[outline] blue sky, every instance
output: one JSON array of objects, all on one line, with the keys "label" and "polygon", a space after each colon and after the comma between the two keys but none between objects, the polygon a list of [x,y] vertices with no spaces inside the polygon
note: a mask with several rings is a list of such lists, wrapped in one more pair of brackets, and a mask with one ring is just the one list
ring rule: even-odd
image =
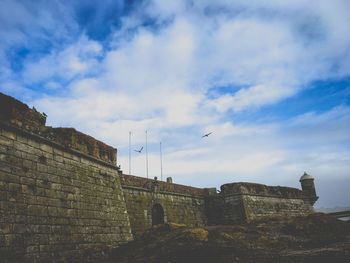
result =
[{"label": "blue sky", "polygon": [[[145,144],[145,130],[148,130],[149,152],[149,173],[151,177],[160,175],[159,142],[163,143],[164,177],[172,176],[175,182],[201,187],[218,187],[223,183],[243,181],[299,187],[299,179],[305,170],[315,177],[315,182],[320,198],[316,206],[350,206],[350,109],[350,2],[346,0],[319,1],[293,0],[179,1],[152,0],[146,1],[32,1],[0,0],[0,91],[18,98],[48,115],[48,125],[73,127],[118,148],[118,161],[124,172],[128,173],[128,133],[132,131],[132,148],[137,149]],[[145,155],[132,152],[132,174],[145,176]],[[206,132],[214,132],[207,139],[200,138]]]}]

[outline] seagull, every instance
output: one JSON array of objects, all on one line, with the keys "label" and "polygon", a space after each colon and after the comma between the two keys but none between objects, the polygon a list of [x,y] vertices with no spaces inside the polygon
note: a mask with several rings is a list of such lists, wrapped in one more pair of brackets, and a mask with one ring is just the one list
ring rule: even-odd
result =
[{"label": "seagull", "polygon": [[212,134],[212,132],[205,134],[202,136],[202,138],[207,137],[209,137],[210,134]]},{"label": "seagull", "polygon": [[141,153],[142,149],[143,151],[143,146],[139,149],[141,150],[133,150],[139,153]]}]

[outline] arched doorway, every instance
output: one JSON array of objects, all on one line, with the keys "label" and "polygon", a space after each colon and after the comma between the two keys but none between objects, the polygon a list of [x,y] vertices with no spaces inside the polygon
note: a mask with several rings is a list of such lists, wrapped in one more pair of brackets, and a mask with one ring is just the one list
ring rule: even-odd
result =
[{"label": "arched doorway", "polygon": [[164,222],[164,212],[163,207],[159,204],[158,203],[154,205],[152,209],[152,226],[154,225],[163,224]]}]

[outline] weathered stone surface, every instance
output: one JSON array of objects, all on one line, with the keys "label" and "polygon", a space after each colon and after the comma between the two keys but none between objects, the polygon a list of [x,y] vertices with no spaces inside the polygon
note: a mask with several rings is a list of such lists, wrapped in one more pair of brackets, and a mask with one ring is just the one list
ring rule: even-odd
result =
[{"label": "weathered stone surface", "polygon": [[303,198],[303,192],[300,190],[295,188],[276,186],[268,186],[261,184],[241,182],[242,183],[233,183],[225,184],[221,186],[221,192],[225,195],[239,194],[238,195],[244,194],[264,196],[273,196],[281,198]]},{"label": "weathered stone surface", "polygon": [[146,230],[152,226],[152,210],[155,205],[161,205],[164,212],[164,222],[169,222],[185,224],[191,226],[202,226],[207,224],[206,219],[204,201],[204,196],[188,195],[182,195],[174,193],[164,192],[155,193],[146,189],[127,187],[124,184],[123,190],[130,221],[132,231],[135,236],[139,236]]},{"label": "weathered stone surface", "polygon": [[[44,261],[51,262],[54,254],[66,255],[73,247],[76,254],[79,254],[79,245],[106,245],[117,246],[132,239],[129,220],[125,203],[120,201],[123,197],[122,189],[118,178],[118,169],[93,160],[85,160],[83,156],[74,157],[74,152],[67,153],[62,149],[56,149],[54,145],[48,144],[39,138],[33,137],[28,133],[28,139],[22,139],[27,133],[22,131],[20,136],[13,128],[2,125],[2,134],[6,134],[0,142],[1,147],[11,147],[9,151],[6,150],[0,164],[0,250],[8,255],[12,255],[16,258],[22,256],[30,262]],[[107,176],[96,171],[107,170]],[[111,228],[118,229],[118,232],[112,232]],[[119,228],[124,228],[121,236]],[[40,160],[41,156],[45,156],[45,160]]]},{"label": "weathered stone surface", "polygon": [[[161,181],[157,181],[157,185],[160,191],[167,192],[177,193],[182,194],[198,196],[202,196],[206,193],[205,189],[193,187],[182,185],[171,183]],[[131,186],[143,188],[151,189],[154,184],[154,180],[136,176],[121,174],[120,177],[121,184],[124,186]]]},{"label": "weathered stone surface", "polygon": [[[13,98],[2,93],[0,93],[0,120],[11,123],[19,127],[32,131],[39,131],[41,126],[45,125],[46,117],[38,112],[34,109],[30,109],[27,105]],[[17,136],[14,133],[13,136]]]},{"label": "weathered stone surface", "polygon": [[[45,126],[47,116],[37,112],[35,108],[31,109],[25,104],[15,99],[0,92],[0,122],[2,122],[36,134],[48,140],[59,144],[69,149],[74,149],[104,161],[116,165],[116,149],[81,132],[77,131],[73,128],[54,128],[49,126]],[[27,143],[28,138],[16,133],[10,132],[6,129],[2,129],[1,136],[14,140],[18,140],[19,146],[22,141],[23,143],[21,147],[30,147],[31,143]],[[38,150],[53,154],[53,147],[44,142],[35,142],[39,145]],[[70,158],[80,162],[79,156],[72,154]],[[8,141],[7,144],[12,142]],[[1,142],[4,139],[0,139]]]}]

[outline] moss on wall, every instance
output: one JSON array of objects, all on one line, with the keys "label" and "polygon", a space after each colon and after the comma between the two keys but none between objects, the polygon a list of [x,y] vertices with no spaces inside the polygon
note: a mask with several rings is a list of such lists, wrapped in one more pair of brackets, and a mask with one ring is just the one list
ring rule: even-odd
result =
[{"label": "moss on wall", "polygon": [[152,209],[155,204],[160,204],[164,211],[164,222],[170,222],[192,226],[202,226],[206,224],[206,218],[204,204],[204,198],[202,197],[185,195],[180,195],[175,193],[161,192],[156,193],[146,188],[138,188],[123,185],[123,190],[130,221],[132,231],[135,236],[139,236],[149,228],[152,226]]},{"label": "moss on wall", "polygon": [[78,255],[87,245],[106,246],[115,246],[132,240],[130,225],[117,168],[101,161],[81,154],[77,155],[70,151],[66,151],[61,147],[56,147],[44,138],[33,136],[25,131],[15,129],[0,123],[0,254],[15,258],[22,257],[29,262],[52,262],[53,258],[71,253]]},{"label": "moss on wall", "polygon": [[247,218],[246,221],[249,222],[256,219],[267,217],[284,216],[293,217],[300,216],[304,216],[308,215],[314,211],[311,205],[302,199],[283,199],[274,197],[258,196],[251,196],[247,195],[242,197]]},{"label": "moss on wall", "polygon": [[216,225],[223,224],[224,222],[224,199],[222,195],[218,193],[214,192],[212,193],[208,193],[205,197],[205,212],[207,219],[208,225]]}]

